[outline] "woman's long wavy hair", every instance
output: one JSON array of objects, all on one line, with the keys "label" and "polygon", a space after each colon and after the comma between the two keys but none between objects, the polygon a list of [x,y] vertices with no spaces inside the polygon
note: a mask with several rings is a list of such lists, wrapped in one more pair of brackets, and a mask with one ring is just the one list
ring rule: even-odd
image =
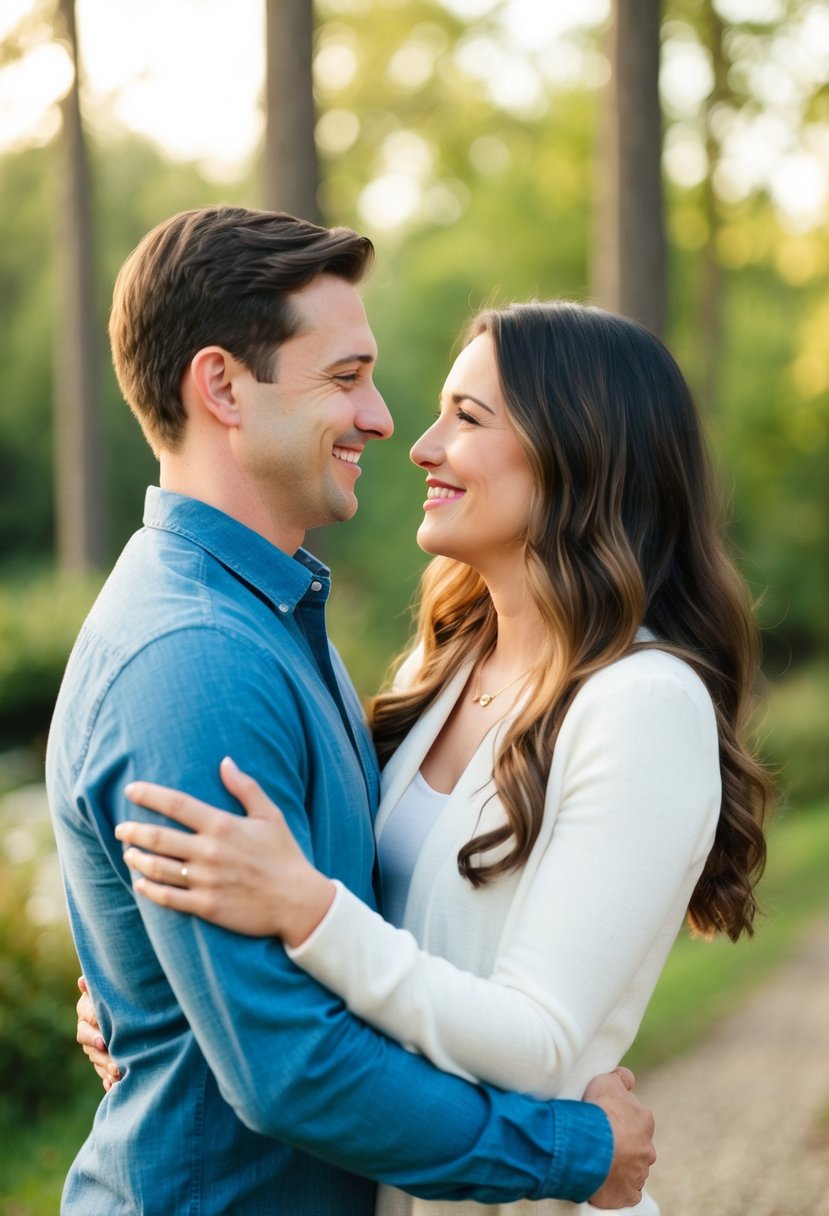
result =
[{"label": "woman's long wavy hair", "polygon": [[[766,862],[763,823],[772,783],[742,739],[758,658],[758,638],[745,586],[727,555],[699,418],[681,373],[665,345],[638,324],[592,307],[550,301],[481,312],[470,325],[468,340],[487,332],[493,339],[503,396],[532,470],[535,486],[523,552],[529,591],[546,627],[546,641],[532,676],[532,693],[506,732],[494,764],[494,782],[506,812],[506,823],[469,841],[458,854],[459,871],[476,887],[525,864],[540,831],[549,772],[559,730],[576,693],[593,673],[637,649],[656,646],[686,661],[706,684],[716,711],[722,781],[722,804],[715,842],[689,905],[690,924],[699,933],[751,934],[756,905],[754,885]],[[406,691],[381,693],[371,707],[372,727],[382,763],[462,664],[484,657],[496,642],[496,613],[482,576],[460,561],[437,556],[422,576],[417,638],[423,661]],[[655,634],[655,644],[634,641],[641,624]]]}]

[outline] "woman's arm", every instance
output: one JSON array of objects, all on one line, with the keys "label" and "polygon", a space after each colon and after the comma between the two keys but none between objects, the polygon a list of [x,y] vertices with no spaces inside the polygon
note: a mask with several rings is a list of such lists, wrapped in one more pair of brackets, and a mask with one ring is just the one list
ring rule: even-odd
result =
[{"label": "woman's arm", "polygon": [[[640,678],[633,669],[596,682],[573,708],[574,717],[561,741],[565,771],[554,831],[524,891],[519,890],[520,910],[501,943],[491,976],[480,979],[422,951],[411,935],[388,926],[343,889],[315,934],[291,956],[323,983],[334,988],[361,1017],[424,1053],[442,1068],[539,1095],[556,1094],[600,1026],[629,992],[658,936],[668,952],[713,839],[720,798],[718,744],[711,702],[674,675]],[[643,1009],[657,974],[653,974],[640,1003]]]},{"label": "woman's arm", "polygon": [[[674,935],[712,838],[719,801],[719,774],[713,710],[692,673],[672,659],[666,669],[649,659],[644,667],[620,665],[594,678],[576,700],[561,735],[558,762],[565,766],[555,830],[521,900],[521,907],[489,978],[479,978],[419,949],[411,935],[391,927],[342,888],[318,927],[293,955],[299,964],[344,998],[354,1013],[421,1052],[445,1070],[538,1094],[554,1094],[599,1026],[627,992],[657,936]],[[258,908],[255,932],[286,930],[283,884],[302,889],[306,880],[294,860],[265,864],[265,835],[261,832],[255,857],[234,865],[235,895],[221,887],[222,848],[207,846],[216,861],[209,893],[148,885],[143,890],[151,899],[190,911],[207,900],[211,918],[223,923],[225,899],[237,918],[245,902]],[[147,805],[197,826],[159,799],[172,796],[151,786]],[[265,814],[255,790],[238,786],[235,790],[255,816]],[[160,864],[130,850],[128,861],[145,871]],[[200,885],[208,872],[198,851],[193,869]],[[122,838],[145,846],[152,843],[124,830]],[[213,830],[202,818],[199,833]],[[267,880],[278,872],[276,890]],[[169,871],[153,875],[171,881]]]}]

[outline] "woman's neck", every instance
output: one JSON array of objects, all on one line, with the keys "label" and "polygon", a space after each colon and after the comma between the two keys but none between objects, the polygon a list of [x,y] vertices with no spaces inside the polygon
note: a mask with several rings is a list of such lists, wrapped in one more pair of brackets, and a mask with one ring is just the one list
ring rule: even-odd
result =
[{"label": "woman's neck", "polygon": [[533,601],[525,584],[489,588],[497,620],[497,639],[486,663],[488,674],[504,673],[505,679],[508,675],[531,669],[544,651],[545,626],[538,609]]}]

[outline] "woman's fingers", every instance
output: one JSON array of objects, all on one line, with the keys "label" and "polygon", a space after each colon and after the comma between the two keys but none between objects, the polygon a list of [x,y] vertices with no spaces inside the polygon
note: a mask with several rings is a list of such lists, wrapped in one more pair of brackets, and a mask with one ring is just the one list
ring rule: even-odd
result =
[{"label": "woman's fingers", "polygon": [[240,770],[231,757],[225,757],[220,764],[220,774],[226,788],[243,806],[249,817],[281,821],[283,817],[281,812],[274,802],[268,797],[255,779]]},{"label": "woman's fingers", "polygon": [[121,1079],[121,1072],[107,1051],[105,1043],[100,1033],[100,1029],[91,999],[88,994],[85,980],[81,977],[78,984],[83,992],[76,1005],[77,1021],[76,1040],[81,1046],[107,1090],[116,1082]]},{"label": "woman's fingers", "polygon": [[99,1026],[94,1006],[86,988],[84,980],[84,985],[81,995],[76,1004],[76,1014],[79,1023],[84,1022],[92,1026],[95,1030],[99,1032]]},{"label": "woman's fingers", "polygon": [[192,833],[136,821],[125,821],[115,827],[115,836],[122,842],[163,856],[177,859],[179,864],[191,858],[195,847],[195,837]]},{"label": "woman's fingers", "polygon": [[83,1049],[94,1068],[102,1080],[107,1079],[115,1082],[121,1078],[121,1071],[106,1051],[100,1051],[93,1047],[84,1046]]},{"label": "woman's fingers", "polygon": [[[308,870],[320,880],[314,894],[328,906],[334,889],[329,881],[313,871],[280,811],[260,786],[227,756],[221,763],[221,777],[228,791],[248,814],[241,815],[219,810],[187,794],[148,782],[132,782],[125,791],[131,800],[178,822],[190,832],[155,823],[124,822],[117,827],[115,836],[127,846],[123,855],[129,867],[140,876],[134,880],[135,891],[159,906],[198,916],[232,930],[254,936],[281,935],[283,928],[294,931],[293,909],[301,903],[304,911],[307,895],[298,898],[303,877],[313,886]],[[314,902],[315,925],[322,917]]]},{"label": "woman's fingers", "polygon": [[216,817],[228,814],[181,791],[153,783],[142,781],[134,781],[125,786],[125,794],[128,800],[147,808],[158,812],[195,831],[203,830]]},{"label": "woman's fingers", "polygon": [[194,880],[192,862],[184,863],[185,859],[178,857],[174,859],[156,853],[144,852],[140,848],[130,847],[124,853],[124,859],[129,867],[155,882],[185,888],[189,887]]},{"label": "woman's fingers", "polygon": [[225,923],[219,916],[215,895],[203,890],[192,890],[183,886],[177,886],[162,882],[157,882],[142,876],[135,880],[134,889],[144,897],[161,907],[197,916],[214,923]]},{"label": "woman's fingers", "polygon": [[76,1037],[77,1042],[81,1045],[87,1055],[94,1052],[101,1054],[106,1054],[106,1047],[97,1024],[86,1020],[79,1015],[77,1024]]}]

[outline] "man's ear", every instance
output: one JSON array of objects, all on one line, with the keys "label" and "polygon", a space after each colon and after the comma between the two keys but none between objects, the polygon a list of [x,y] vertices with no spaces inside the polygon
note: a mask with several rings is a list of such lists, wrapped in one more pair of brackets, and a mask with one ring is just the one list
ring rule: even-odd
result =
[{"label": "man's ear", "polygon": [[230,427],[238,426],[240,421],[240,408],[237,398],[235,381],[243,366],[223,348],[215,346],[200,349],[193,358],[185,375],[183,389],[186,394],[187,379],[202,405],[222,425]]}]

